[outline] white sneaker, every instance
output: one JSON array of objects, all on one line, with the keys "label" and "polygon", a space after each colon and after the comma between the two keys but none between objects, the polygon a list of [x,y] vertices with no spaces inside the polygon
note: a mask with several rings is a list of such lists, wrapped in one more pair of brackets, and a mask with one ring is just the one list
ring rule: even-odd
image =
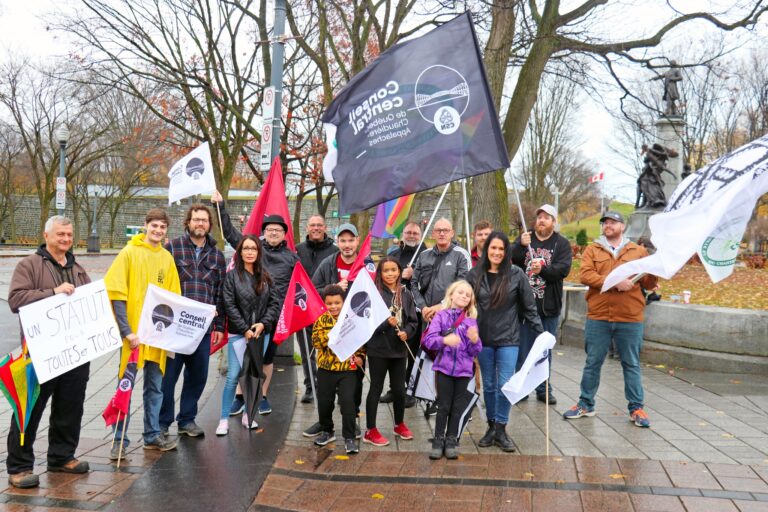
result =
[{"label": "white sneaker", "polygon": [[217,436],[224,436],[228,434],[228,421],[227,419],[223,419],[221,420],[220,420],[219,424],[215,432]]},{"label": "white sneaker", "polygon": [[258,427],[258,423],[254,420],[250,422],[250,427],[247,415],[244,411],[242,418],[242,423],[243,427],[251,429],[257,429]]}]

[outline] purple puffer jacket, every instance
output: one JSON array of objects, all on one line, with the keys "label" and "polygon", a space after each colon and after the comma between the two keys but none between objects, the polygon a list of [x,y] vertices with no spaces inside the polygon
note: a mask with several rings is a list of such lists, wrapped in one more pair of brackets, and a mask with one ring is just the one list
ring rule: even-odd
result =
[{"label": "purple puffer jacket", "polygon": [[457,347],[448,347],[443,344],[443,333],[449,330],[461,313],[459,309],[447,309],[438,312],[434,317],[427,330],[421,342],[425,348],[437,351],[438,354],[433,364],[433,370],[454,377],[470,377],[474,375],[473,359],[482,350],[482,342],[472,343],[467,334],[467,330],[471,327],[478,327],[476,320],[471,318],[465,318],[454,332],[459,335],[461,342]]}]

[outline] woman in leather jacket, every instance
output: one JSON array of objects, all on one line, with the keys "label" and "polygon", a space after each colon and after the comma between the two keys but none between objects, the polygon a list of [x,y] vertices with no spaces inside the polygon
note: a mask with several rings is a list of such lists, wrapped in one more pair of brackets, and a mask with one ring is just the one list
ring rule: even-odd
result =
[{"label": "woman in leather jacket", "polygon": [[[228,419],[241,367],[241,363],[237,356],[237,347],[249,342],[256,342],[264,332],[269,332],[278,320],[280,303],[277,290],[273,285],[270,276],[261,265],[262,249],[258,238],[252,235],[246,235],[238,243],[235,254],[235,268],[226,274],[222,290],[223,309],[227,315],[229,337],[228,348],[228,364],[226,381],[223,392],[221,418],[216,434],[225,436],[228,432]],[[243,414],[243,425],[249,428],[258,428],[257,422]]]}]

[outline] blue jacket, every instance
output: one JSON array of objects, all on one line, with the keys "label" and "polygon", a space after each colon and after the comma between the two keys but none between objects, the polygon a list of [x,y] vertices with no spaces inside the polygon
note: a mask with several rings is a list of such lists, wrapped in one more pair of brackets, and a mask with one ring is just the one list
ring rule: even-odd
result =
[{"label": "blue jacket", "polygon": [[471,377],[475,374],[473,360],[480,352],[482,348],[482,342],[480,339],[476,344],[470,341],[467,331],[470,327],[478,327],[476,319],[466,318],[457,326],[454,332],[460,337],[461,343],[455,347],[450,347],[443,344],[443,340],[460,314],[460,309],[446,309],[436,313],[421,342],[424,347],[430,350],[436,350],[438,354],[432,366],[433,370],[454,377]]}]

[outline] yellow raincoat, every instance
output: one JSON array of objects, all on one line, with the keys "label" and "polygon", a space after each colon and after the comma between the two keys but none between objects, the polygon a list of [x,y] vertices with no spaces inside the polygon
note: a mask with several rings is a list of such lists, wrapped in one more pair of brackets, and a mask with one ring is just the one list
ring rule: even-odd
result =
[{"label": "yellow raincoat", "polygon": [[[177,294],[181,293],[179,277],[173,256],[161,246],[153,247],[145,241],[145,234],[141,233],[133,236],[126,246],[122,249],[108,270],[104,278],[109,299],[126,301],[128,322],[132,331],[137,332],[142,309],[148,285],[152,284]],[[159,363],[160,370],[164,373],[166,364],[166,350],[139,344],[138,368],[143,368],[145,360]],[[123,339],[119,376],[122,377],[130,354],[129,340]]]}]

